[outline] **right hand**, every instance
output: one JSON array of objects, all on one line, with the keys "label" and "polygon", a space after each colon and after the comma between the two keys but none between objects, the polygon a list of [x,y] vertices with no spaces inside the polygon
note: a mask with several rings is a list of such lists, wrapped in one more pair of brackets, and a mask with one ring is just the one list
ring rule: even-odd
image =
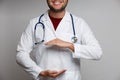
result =
[{"label": "right hand", "polygon": [[53,70],[45,70],[40,72],[40,76],[46,77],[50,77],[55,78],[60,75],[64,73],[66,70],[59,70],[61,71]]}]

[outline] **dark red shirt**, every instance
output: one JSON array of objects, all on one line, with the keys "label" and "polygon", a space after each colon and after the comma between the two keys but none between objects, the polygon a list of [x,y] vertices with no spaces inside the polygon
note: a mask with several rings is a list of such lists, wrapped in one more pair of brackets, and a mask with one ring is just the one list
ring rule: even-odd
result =
[{"label": "dark red shirt", "polygon": [[49,15],[50,18],[55,30],[56,30],[59,24],[62,19],[63,18],[54,18]]}]

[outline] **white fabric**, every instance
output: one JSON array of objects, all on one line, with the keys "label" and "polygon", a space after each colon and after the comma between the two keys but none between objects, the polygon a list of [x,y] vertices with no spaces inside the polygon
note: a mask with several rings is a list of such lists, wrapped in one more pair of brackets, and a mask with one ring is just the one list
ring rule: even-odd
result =
[{"label": "white fabric", "polygon": [[[45,43],[56,38],[69,42],[72,42],[71,39],[73,36],[72,24],[70,15],[71,14],[66,11],[65,15],[58,26],[55,32],[53,25],[50,20],[48,14],[48,12],[45,13],[41,20],[41,22],[43,22],[45,26],[45,42],[36,46],[34,44],[34,29],[35,25],[38,21],[39,17],[35,18],[30,21],[30,23],[27,28],[23,33],[17,48],[17,53],[16,57],[17,63],[21,65],[24,69],[26,71],[36,80],[81,80],[80,71],[80,60],[81,58],[88,59],[100,59],[102,54],[102,51],[98,42],[95,38],[89,27],[86,22],[82,19],[75,16],[73,16],[75,27],[76,35],[78,39],[77,43],[74,44],[75,51],[73,53],[71,50],[67,49],[60,48],[48,46],[45,45]],[[39,76],[39,74],[42,70],[46,70],[47,69],[54,70],[58,70],[65,69],[67,70],[64,74],[56,78],[49,78],[44,79],[43,77]],[[35,60],[31,59],[30,54],[31,50],[33,52],[31,53],[34,58],[34,59]],[[41,39],[41,36],[37,36],[37,39]],[[41,30],[38,34],[42,34]]]}]

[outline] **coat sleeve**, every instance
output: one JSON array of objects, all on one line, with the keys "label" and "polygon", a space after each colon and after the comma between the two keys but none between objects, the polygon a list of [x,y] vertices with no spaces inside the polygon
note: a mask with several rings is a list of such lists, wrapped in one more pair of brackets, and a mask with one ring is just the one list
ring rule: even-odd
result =
[{"label": "coat sleeve", "polygon": [[102,51],[100,46],[98,42],[93,34],[93,33],[87,23],[83,20],[82,19],[80,28],[81,30],[80,29],[81,33],[80,36],[81,34],[81,44],[75,43],[74,46],[73,58],[79,58],[90,59],[94,59],[97,60],[95,59],[99,60],[100,59],[102,55]]},{"label": "coat sleeve", "polygon": [[37,79],[39,75],[39,73],[43,70],[31,59],[30,55],[30,51],[31,52],[33,48],[33,43],[34,45],[33,40],[33,36],[32,38],[33,32],[32,25],[32,21],[30,21],[30,23],[26,29],[22,34],[21,38],[17,47],[17,49],[16,62],[27,72],[35,79]]}]

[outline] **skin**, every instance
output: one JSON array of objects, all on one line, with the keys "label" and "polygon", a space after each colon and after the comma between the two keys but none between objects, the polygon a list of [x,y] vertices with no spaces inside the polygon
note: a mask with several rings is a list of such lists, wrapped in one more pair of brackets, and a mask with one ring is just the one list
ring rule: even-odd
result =
[{"label": "skin", "polygon": [[[50,8],[49,13],[50,16],[56,18],[63,18],[65,14],[65,9],[67,5],[68,1],[69,0],[47,0],[48,7]],[[55,46],[61,48],[68,48],[74,52],[74,48],[73,43],[67,42],[62,40],[58,38],[55,39],[50,41],[44,44],[50,46]],[[58,70],[60,71],[52,70],[45,70],[40,72],[40,76],[46,77],[50,77],[55,78],[64,73],[66,70],[65,69],[63,70]]]}]

